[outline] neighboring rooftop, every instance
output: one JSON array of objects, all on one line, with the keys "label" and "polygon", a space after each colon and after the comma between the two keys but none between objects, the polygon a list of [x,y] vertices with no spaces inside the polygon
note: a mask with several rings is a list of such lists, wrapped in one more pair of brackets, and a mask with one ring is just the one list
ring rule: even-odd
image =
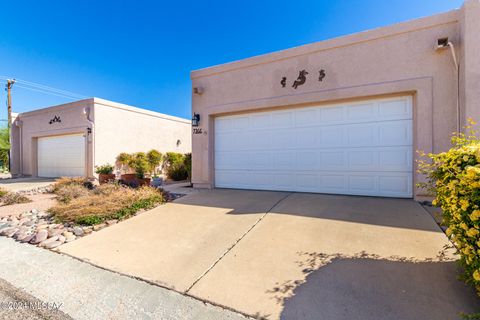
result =
[{"label": "neighboring rooftop", "polygon": [[93,98],[84,99],[67,103],[46,107],[25,112],[18,113],[17,115],[25,117],[26,116],[30,116],[45,112],[50,112],[51,110],[66,109],[72,107],[79,106],[87,104],[95,104],[124,110],[148,115],[161,118],[179,122],[190,123],[190,120],[183,118],[169,115],[149,110],[115,102],[108,100],[95,97],[91,97]]}]

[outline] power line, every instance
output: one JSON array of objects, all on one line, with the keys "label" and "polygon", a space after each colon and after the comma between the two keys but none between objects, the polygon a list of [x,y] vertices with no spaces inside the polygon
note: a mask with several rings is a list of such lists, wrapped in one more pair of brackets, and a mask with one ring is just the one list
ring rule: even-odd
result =
[{"label": "power line", "polygon": [[41,88],[36,88],[20,85],[22,84],[17,84],[16,87],[18,88],[22,88],[28,90],[46,94],[48,94],[56,96],[74,100],[79,99],[79,97],[77,96],[72,96],[49,91],[40,89]]},{"label": "power line", "polygon": [[[74,100],[77,99],[84,99],[89,97],[69,91],[56,88],[38,83],[33,82],[20,79],[15,79],[17,83],[16,87],[19,87],[24,89],[57,96]],[[10,79],[8,77],[0,76],[0,79],[6,80]]]},{"label": "power line", "polygon": [[86,96],[69,91],[60,89],[32,82],[19,79],[16,79],[17,83],[19,83],[37,88],[46,90],[48,91],[57,92],[61,94],[67,95],[78,98],[86,98]]}]

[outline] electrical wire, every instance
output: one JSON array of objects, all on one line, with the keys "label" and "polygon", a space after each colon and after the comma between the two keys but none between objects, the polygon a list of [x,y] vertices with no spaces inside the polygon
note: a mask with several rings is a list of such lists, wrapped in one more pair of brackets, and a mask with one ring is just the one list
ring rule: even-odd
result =
[{"label": "electrical wire", "polygon": [[24,89],[41,93],[48,94],[56,96],[73,100],[76,100],[80,97],[71,96],[54,92],[49,92],[51,91],[44,90],[37,88],[25,86],[17,83],[15,87]]},{"label": "electrical wire", "polygon": [[[16,86],[24,89],[57,96],[74,100],[79,99],[84,99],[89,97],[69,91],[56,88],[38,83],[33,82],[20,79],[15,79]],[[0,76],[0,79],[5,80],[11,79],[10,77]]]}]

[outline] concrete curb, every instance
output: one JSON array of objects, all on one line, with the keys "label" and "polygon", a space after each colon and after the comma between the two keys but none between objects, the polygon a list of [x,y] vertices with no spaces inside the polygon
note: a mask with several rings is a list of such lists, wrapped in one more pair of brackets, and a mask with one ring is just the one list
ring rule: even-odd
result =
[{"label": "concrete curb", "polygon": [[244,316],[200,301],[180,294],[174,291],[166,289],[98,268],[70,257],[32,246],[18,243],[10,239],[1,237],[0,242],[0,254],[1,258],[0,277],[17,287],[29,293],[45,302],[52,302],[63,303],[61,310],[75,319],[136,319],[140,318],[145,319],[246,319]]}]

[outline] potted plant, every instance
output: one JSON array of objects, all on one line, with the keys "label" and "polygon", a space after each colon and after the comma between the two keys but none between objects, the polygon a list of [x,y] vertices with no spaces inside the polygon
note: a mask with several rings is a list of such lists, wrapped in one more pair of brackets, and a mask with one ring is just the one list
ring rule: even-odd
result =
[{"label": "potted plant", "polygon": [[121,153],[117,156],[116,160],[119,165],[122,172],[121,176],[121,180],[128,184],[135,183],[136,181],[136,174],[134,173],[129,173],[132,171],[134,163],[134,156],[131,154],[125,153]]},{"label": "potted plant", "polygon": [[149,164],[148,159],[146,154],[142,152],[138,152],[133,155],[131,164],[129,166],[135,170],[136,179],[138,184],[138,186],[149,185],[150,185],[150,178],[145,177],[145,173],[147,173],[149,169]]},{"label": "potted plant", "polygon": [[113,172],[114,168],[115,167],[109,164],[104,164],[106,165],[97,166],[95,171],[99,176],[99,183],[102,184],[106,183],[110,181],[115,180],[115,175]]},{"label": "potted plant", "polygon": [[150,175],[152,178],[152,185],[155,187],[159,187],[162,185],[163,181],[162,177],[158,176],[157,168],[159,167],[162,162],[163,157],[161,153],[155,149],[151,149],[147,154],[147,160],[149,167]]}]

